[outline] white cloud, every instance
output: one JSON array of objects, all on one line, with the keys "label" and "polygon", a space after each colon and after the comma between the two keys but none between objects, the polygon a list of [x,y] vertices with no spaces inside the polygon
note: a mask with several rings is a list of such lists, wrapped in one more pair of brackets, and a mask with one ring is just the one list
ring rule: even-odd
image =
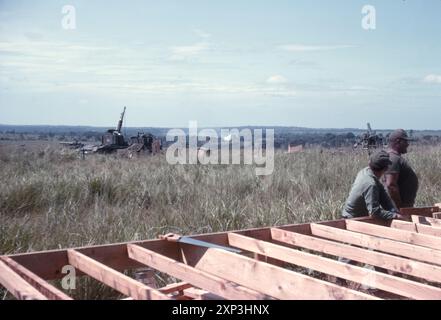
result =
[{"label": "white cloud", "polygon": [[291,52],[299,52],[320,51],[326,51],[339,49],[350,48],[356,47],[352,45],[343,45],[323,46],[313,46],[309,45],[293,44],[287,44],[289,45],[284,45],[279,47],[280,49]]},{"label": "white cloud", "polygon": [[199,55],[205,51],[207,51],[209,47],[209,43],[197,43],[197,44],[185,46],[175,46],[171,48],[172,53],[171,60],[184,60],[190,58],[192,58]]},{"label": "white cloud", "polygon": [[441,75],[429,74],[431,75],[427,75],[423,80],[423,82],[427,83],[436,84],[441,84]]},{"label": "white cloud", "polygon": [[287,78],[281,75],[272,75],[274,76],[270,76],[266,81],[267,83],[272,84],[283,84],[288,82]]},{"label": "white cloud", "polygon": [[194,29],[193,31],[197,36],[205,39],[213,37],[212,36],[211,34],[199,29]]}]

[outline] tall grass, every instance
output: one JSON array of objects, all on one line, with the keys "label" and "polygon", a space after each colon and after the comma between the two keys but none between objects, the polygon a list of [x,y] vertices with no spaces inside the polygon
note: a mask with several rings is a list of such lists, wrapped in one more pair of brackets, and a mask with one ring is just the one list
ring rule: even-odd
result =
[{"label": "tall grass", "polygon": [[[357,171],[367,165],[367,155],[363,152],[310,149],[296,154],[276,153],[274,174],[264,177],[257,177],[253,166],[233,165],[168,165],[164,155],[132,159],[124,159],[113,156],[92,155],[83,160],[75,153],[47,148],[36,152],[18,151],[0,154],[0,254],[23,252],[154,238],[168,232],[192,234],[286,224],[339,218],[342,207]],[[430,205],[441,200],[441,149],[435,147],[413,148],[407,157],[420,177],[420,189],[416,205]]]}]

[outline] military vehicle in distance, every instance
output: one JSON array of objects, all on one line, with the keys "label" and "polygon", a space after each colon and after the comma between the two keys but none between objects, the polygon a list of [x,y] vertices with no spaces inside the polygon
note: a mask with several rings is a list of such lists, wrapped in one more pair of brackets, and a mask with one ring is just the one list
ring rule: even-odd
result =
[{"label": "military vehicle in distance", "polygon": [[373,152],[372,151],[378,148],[384,148],[386,145],[386,140],[382,133],[378,134],[377,135],[376,131],[373,131],[370,124],[371,123],[367,123],[367,131],[363,133],[357,137],[357,140],[353,147],[356,148],[360,145],[363,150],[367,150],[369,155]]},{"label": "military vehicle in distance", "polygon": [[95,152],[100,153],[111,153],[119,149],[124,149],[130,146],[126,141],[124,137],[121,132],[123,122],[126,109],[125,106],[123,111],[118,122],[116,129],[110,129],[102,136],[101,141],[101,145],[97,146]]},{"label": "military vehicle in distance", "polygon": [[137,136],[132,136],[127,142],[121,131],[125,114],[126,108],[125,106],[117,125],[116,129],[108,129],[106,133],[101,138],[101,145],[90,145],[84,146],[80,149],[83,154],[90,153],[108,154],[117,152],[121,156],[127,156],[131,158],[134,154],[148,153],[153,154],[159,153],[162,148],[161,144],[161,140],[155,138],[155,136],[149,133],[145,134],[139,132]]}]

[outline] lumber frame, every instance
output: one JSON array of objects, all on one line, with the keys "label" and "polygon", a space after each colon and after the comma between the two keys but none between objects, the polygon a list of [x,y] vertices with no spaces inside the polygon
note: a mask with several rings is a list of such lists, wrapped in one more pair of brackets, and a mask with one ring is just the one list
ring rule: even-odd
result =
[{"label": "lumber frame", "polygon": [[407,216],[416,215],[431,217],[432,217],[433,213],[441,211],[440,210],[440,208],[436,206],[433,206],[429,207],[416,207],[404,208],[400,208],[400,213]]},{"label": "lumber frame", "polygon": [[130,258],[155,269],[159,271],[164,272],[174,277],[187,282],[194,286],[199,287],[227,299],[245,300],[256,299],[271,299],[271,298],[253,290],[240,286],[235,283],[196,269],[183,263],[177,261],[148,249],[134,244],[128,244],[128,253]]},{"label": "lumber frame", "polygon": [[99,281],[120,292],[135,299],[142,300],[168,300],[171,298],[155,289],[150,287],[115,270],[81,253],[75,250],[70,249],[66,251],[71,265]]},{"label": "lumber frame", "polygon": [[186,244],[180,244],[184,255],[188,264],[198,269],[237,283],[244,286],[263,293],[278,299],[377,299],[376,297],[342,287],[298,273],[275,266],[233,253],[214,248],[195,248]]},{"label": "lumber frame", "polygon": [[398,220],[395,220],[391,222],[390,227],[397,229],[423,234],[432,236],[441,237],[441,228],[437,228],[433,227],[430,225],[421,224],[417,223]]},{"label": "lumber frame", "polygon": [[[30,270],[38,276],[46,280],[61,279],[64,275],[61,271],[63,267],[68,264],[67,249],[58,249],[27,253],[18,253],[9,256],[21,265]],[[72,248],[89,256],[116,270],[121,271],[142,266],[140,264],[128,258],[126,248],[127,244],[152,245],[158,240],[147,240],[145,241],[134,241],[102,245],[98,245]],[[193,235],[190,237],[200,240],[207,241],[223,245],[228,245],[226,232],[217,232],[217,233]],[[245,235],[254,235],[259,238],[264,236],[268,237],[268,228],[252,228],[254,229],[240,230],[233,231]],[[294,228],[300,232],[306,234],[311,234],[309,228],[309,223],[304,223],[300,224],[291,224],[277,227],[288,230]],[[440,207],[428,207],[426,208],[411,208],[412,214],[432,216],[426,212],[440,212]],[[170,256],[169,248],[158,244],[156,251],[163,251],[163,253]],[[344,219],[325,222],[336,226],[344,225]],[[370,217],[355,218],[354,220],[369,220]],[[80,276],[81,272],[76,275]]]},{"label": "lumber frame", "polygon": [[415,215],[412,215],[411,218],[413,222],[419,224],[423,225],[427,225],[436,228],[441,228],[441,219],[439,219],[427,217]]},{"label": "lumber frame", "polygon": [[[147,246],[155,250],[176,260],[179,260],[179,253],[173,246],[154,239],[153,240],[135,241],[70,248],[85,254],[118,271],[142,267],[143,265],[127,257],[127,244],[134,244],[142,246]],[[56,250],[48,250],[29,253],[15,253],[17,254],[7,255],[26,268],[33,271],[37,275],[46,280],[50,280],[59,279],[65,276],[61,271],[64,266],[68,264],[67,249],[58,249]],[[192,238],[221,245],[228,246],[227,232],[218,232],[214,233],[191,235]],[[269,227],[262,227],[236,231],[243,234],[269,238]],[[295,228],[301,232],[310,234],[308,223],[279,226],[281,228]],[[339,220],[332,220],[326,222],[338,224],[344,223],[343,219]],[[77,276],[83,275],[80,271]]]},{"label": "lumber frame", "polygon": [[0,261],[0,281],[7,290],[18,299],[23,300],[47,300],[47,297],[46,297],[26,281],[21,277],[3,261]]},{"label": "lumber frame", "polygon": [[3,255],[0,259],[3,262],[10,268],[47,298],[53,300],[72,300],[72,298],[67,295],[63,292],[50,284],[36,275],[32,272],[19,264],[11,258]]},{"label": "lumber frame", "polygon": [[438,250],[441,250],[441,238],[433,236],[402,230],[356,221],[351,221],[349,218],[346,222],[346,230],[351,231],[357,232],[370,235],[403,242],[410,244],[415,245],[421,246]]},{"label": "lumber frame", "polygon": [[439,288],[400,278],[378,272],[364,268],[348,264],[331,259],[293,249],[233,233],[228,233],[230,245],[277,259],[282,260],[295,265],[307,268],[365,285],[374,286],[379,289],[408,298],[417,299],[441,299],[441,289]]},{"label": "lumber frame", "polygon": [[406,274],[433,282],[441,283],[441,267],[434,265],[395,256],[380,252],[368,250],[342,243],[332,241],[276,228],[271,228],[272,239],[278,243],[306,249],[338,257],[342,257],[359,262],[387,269],[392,271]]},{"label": "lumber frame", "polygon": [[324,238],[351,244],[384,252],[430,263],[441,265],[441,251],[397,241],[373,236],[351,231],[330,227],[325,224],[320,224],[312,223],[311,228],[313,235]]},{"label": "lumber frame", "polygon": [[[209,274],[215,273],[219,279],[227,271],[227,278],[222,280],[239,283],[229,279],[236,279],[237,275],[232,274],[235,266],[247,268],[256,267],[265,284],[273,270],[267,267],[278,268],[272,264],[287,262],[269,253],[263,254],[261,249],[254,253],[263,260],[258,261],[235,254],[197,248],[183,244],[178,244],[160,240],[146,240],[76,248],[9,255],[0,257],[0,267],[4,272],[0,274],[0,284],[8,286],[15,286],[16,296],[20,298],[49,299],[69,299],[71,298],[44,280],[61,279],[64,275],[61,271],[62,267],[69,264],[71,259],[79,259],[86,273],[77,268],[77,276],[94,272],[96,279],[109,285],[110,277],[116,276],[117,280],[112,287],[121,286],[125,290],[136,289],[141,284],[145,298],[167,299],[171,298],[161,291],[147,286],[119,272],[125,270],[142,267],[143,264],[130,258],[128,254],[128,244],[143,247],[161,256],[190,267],[195,270]],[[293,244],[288,235],[294,231],[296,236],[311,238],[301,240],[305,247],[312,244],[319,246],[308,250],[332,252],[338,257],[344,254],[337,254],[335,250],[342,250],[352,260],[372,261],[370,263],[387,269],[407,274],[433,282],[440,283],[441,252],[438,222],[441,217],[441,204],[433,207],[415,208],[402,208],[401,212],[413,219],[418,216],[418,222],[394,221],[387,223],[368,217],[356,218],[349,221],[343,219],[313,224],[306,223],[281,226],[274,228],[260,228],[232,231],[236,234],[283,246],[285,248],[299,247],[298,237]],[[228,231],[208,234],[193,235],[192,238],[228,246],[230,236]],[[209,265],[210,260],[224,256],[227,262],[221,261],[225,269],[232,268],[228,263],[233,264],[233,270],[219,270],[218,266]],[[302,284],[312,280],[299,279],[297,273],[290,271],[290,279]],[[205,296],[213,296],[212,292],[204,292],[194,288],[187,288],[173,292],[197,291]],[[276,282],[282,277],[284,269],[276,269]],[[323,285],[320,280],[305,276],[312,279],[317,288]],[[364,229],[359,232],[349,231],[354,227]],[[382,252],[365,250],[356,246],[377,250]],[[332,298],[343,297],[338,291]],[[345,243],[340,243],[319,238],[321,237]],[[256,292],[265,296],[271,296],[265,292]],[[243,288],[251,290],[249,286],[242,284]],[[345,292],[344,297],[354,294]],[[183,295],[175,298],[187,298]],[[256,283],[261,279],[254,278]],[[376,235],[371,235],[372,229]]]}]

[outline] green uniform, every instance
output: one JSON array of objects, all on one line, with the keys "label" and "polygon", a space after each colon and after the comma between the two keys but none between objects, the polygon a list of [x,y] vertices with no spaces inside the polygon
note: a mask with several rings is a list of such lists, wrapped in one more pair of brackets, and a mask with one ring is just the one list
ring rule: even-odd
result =
[{"label": "green uniform", "polygon": [[351,218],[371,215],[384,219],[394,219],[396,214],[396,209],[393,203],[382,184],[369,167],[366,167],[359,172],[354,182],[348,198],[344,207],[342,214],[343,218]]},{"label": "green uniform", "polygon": [[399,189],[400,197],[402,202],[400,207],[413,207],[414,205],[419,183],[418,178],[414,171],[407,162],[400,154],[393,150],[389,150],[390,159],[392,163],[386,172],[386,174],[393,173],[398,173],[399,175],[397,183]]}]

